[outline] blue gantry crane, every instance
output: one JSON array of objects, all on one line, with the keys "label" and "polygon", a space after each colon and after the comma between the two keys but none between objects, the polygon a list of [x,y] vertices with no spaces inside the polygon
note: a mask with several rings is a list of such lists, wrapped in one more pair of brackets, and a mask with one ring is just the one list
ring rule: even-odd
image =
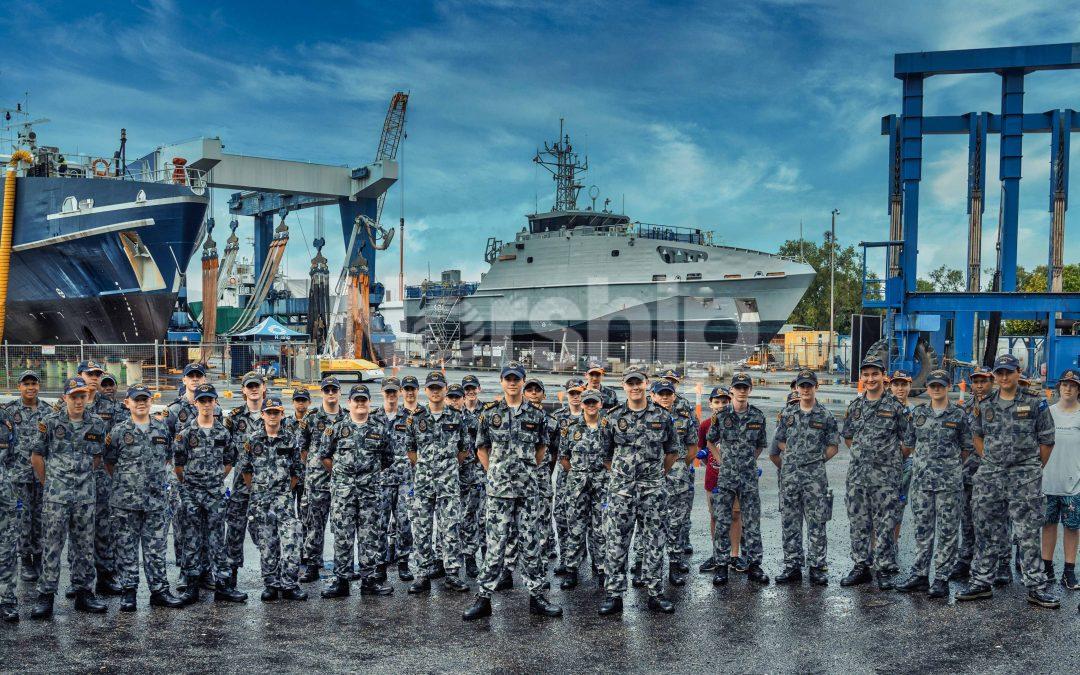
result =
[{"label": "blue gantry crane", "polygon": [[[931,368],[944,365],[954,370],[954,380],[979,364],[989,364],[996,349],[1002,319],[1035,320],[1043,328],[1041,360],[1046,366],[1046,385],[1053,385],[1063,368],[1080,366],[1080,293],[1061,293],[1071,133],[1080,130],[1080,114],[1071,109],[1024,113],[1024,78],[1032,72],[1080,68],[1080,43],[896,54],[895,75],[902,83],[903,102],[900,115],[889,115],[882,119],[882,134],[889,137],[889,240],[863,243],[863,307],[885,309],[883,340],[870,348],[886,358],[888,367],[908,369],[915,374],[914,386],[919,387]],[[965,292],[918,292],[916,287],[919,228],[919,189],[922,172],[923,136],[938,134],[966,134],[969,140],[967,206],[969,218]],[[1049,209],[1051,216],[1048,263],[1048,293],[1017,292],[1017,252],[1022,149],[1025,134],[1049,134],[1050,162]],[[975,112],[951,116],[923,116],[924,81],[936,74],[996,73],[1001,79],[1001,113]],[[989,292],[981,289],[982,216],[984,209],[986,144],[988,133],[1000,135],[999,175],[1001,194],[996,260]],[[885,278],[871,278],[867,270],[867,252],[872,249],[885,249]],[[1037,377],[1038,364],[1032,356],[1026,366],[1029,374]],[[987,325],[982,354],[979,349],[979,325]]]}]

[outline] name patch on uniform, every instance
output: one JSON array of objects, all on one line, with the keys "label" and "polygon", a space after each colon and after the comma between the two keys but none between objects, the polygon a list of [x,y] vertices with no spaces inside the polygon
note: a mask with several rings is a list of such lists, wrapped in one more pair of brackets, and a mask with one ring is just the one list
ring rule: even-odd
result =
[{"label": "name patch on uniform", "polygon": [[455,431],[458,427],[457,423],[445,423],[447,424],[443,424],[443,430],[446,431]]},{"label": "name patch on uniform", "polygon": [[758,430],[762,428],[762,425],[759,423],[751,423],[747,424],[747,429],[754,430]]},{"label": "name patch on uniform", "polygon": [[[823,421],[811,421],[809,424],[810,427],[816,429],[825,429],[826,425]],[[794,418],[789,418],[788,425],[791,426],[794,422]]]},{"label": "name patch on uniform", "polygon": [[86,441],[93,442],[101,442],[103,439],[102,435],[91,432],[87,432],[84,437]]},{"label": "name patch on uniform", "polygon": [[407,429],[407,425],[403,423],[399,423],[394,425],[394,429],[397,431],[406,431]]},{"label": "name patch on uniform", "polygon": [[537,429],[538,424],[531,422],[524,422],[522,426],[526,430],[532,431]]},{"label": "name patch on uniform", "polygon": [[649,428],[655,430],[659,430],[663,428],[663,424],[660,422],[653,422],[649,423]]},{"label": "name patch on uniform", "polygon": [[890,418],[894,417],[894,413],[890,411],[879,411],[877,414],[878,417],[886,418]]},{"label": "name patch on uniform", "polygon": [[955,422],[945,422],[943,426],[947,428],[957,428],[959,425]]},{"label": "name patch on uniform", "polygon": [[164,445],[167,443],[167,439],[163,437],[153,437],[153,443],[156,444],[160,445]]},{"label": "name patch on uniform", "polygon": [[381,435],[377,432],[371,432],[365,437],[370,440],[378,441],[382,440],[382,439]]}]

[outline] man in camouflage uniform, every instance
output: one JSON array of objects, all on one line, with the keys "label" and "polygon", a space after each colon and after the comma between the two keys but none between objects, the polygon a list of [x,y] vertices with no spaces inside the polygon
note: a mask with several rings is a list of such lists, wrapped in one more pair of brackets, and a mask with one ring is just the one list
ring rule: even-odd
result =
[{"label": "man in camouflage uniform", "polygon": [[39,401],[40,378],[35,371],[27,370],[20,374],[18,382],[19,397],[6,406],[7,414],[15,428],[19,458],[13,467],[10,475],[16,491],[16,498],[23,505],[18,512],[17,530],[19,541],[19,553],[21,560],[21,580],[26,581],[36,581],[39,577],[41,561],[42,511],[42,485],[34,476],[30,460],[30,452],[38,431],[37,425],[42,415],[51,411]]},{"label": "man in camouflage uniform", "polygon": [[[538,486],[538,506],[540,510],[541,532],[541,549],[546,571],[547,561],[557,556],[552,518],[552,503],[554,494],[552,482],[553,453],[546,453],[544,461],[537,472]],[[525,382],[524,397],[527,402],[543,410],[543,401],[546,397],[545,384],[538,378],[532,377]],[[556,444],[557,428],[554,418],[544,410],[546,446],[550,449]],[[515,555],[511,554],[510,558],[515,560]]]},{"label": "man in camouflage uniform", "polygon": [[[307,413],[311,402],[310,394],[305,386],[297,386],[292,393],[293,413],[285,416],[281,425],[298,436],[301,452],[306,451],[311,441],[311,434],[308,425]],[[302,498],[306,469],[302,463],[302,469],[295,495],[295,501],[294,506],[301,524],[301,541],[304,541],[304,521],[302,517]]]},{"label": "man in camouflage uniform", "polygon": [[478,397],[480,386],[478,378],[470,374],[462,377],[463,401],[462,410],[467,428],[469,448],[466,458],[459,468],[463,513],[461,528],[462,548],[466,575],[471,578],[475,578],[479,575],[478,555],[482,561],[484,546],[483,524],[484,520],[485,484],[484,471],[477,458],[475,445],[479,419],[482,407]]},{"label": "man in camouflage uniform", "polygon": [[569,508],[568,491],[566,486],[567,470],[561,461],[562,453],[561,444],[564,437],[563,433],[570,423],[580,418],[583,412],[581,397],[586,384],[581,378],[571,377],[564,385],[566,397],[566,405],[553,413],[552,417],[554,433],[550,434],[551,439],[548,453],[556,464],[554,471],[553,486],[554,495],[552,509],[555,525],[555,531],[559,548],[559,562],[554,571],[555,576],[562,576],[568,573],[568,566],[564,563],[568,536],[568,514]]},{"label": "man in camouflage uniform", "polygon": [[383,498],[378,475],[392,466],[395,454],[394,439],[385,424],[370,415],[370,394],[367,385],[356,384],[349,391],[349,415],[325,430],[326,441],[321,444],[320,457],[331,478],[331,525],[334,536],[334,577],[322,594],[325,599],[350,596],[349,582],[351,577],[353,545],[357,548],[362,595],[390,595],[394,589],[388,585],[381,585],[375,575],[376,567],[380,563],[383,533],[381,518],[381,504]]},{"label": "man in camouflage uniform", "polygon": [[429,591],[431,575],[435,572],[435,541],[438,536],[443,544],[442,557],[445,574],[443,588],[462,593],[469,588],[459,577],[461,551],[460,528],[462,513],[459,467],[464,460],[469,447],[465,418],[461,412],[446,405],[446,379],[440,371],[431,371],[424,380],[428,403],[408,418],[407,456],[414,469],[414,493],[410,515],[416,544],[418,571],[418,578],[409,589],[410,595]]},{"label": "man in camouflage uniform", "polygon": [[475,602],[462,616],[467,621],[491,615],[490,597],[510,571],[506,567],[512,524],[516,526],[522,574],[530,595],[530,613],[545,616],[561,616],[562,608],[548,601],[541,590],[546,576],[542,558],[541,535],[543,524],[540,517],[538,475],[542,468],[548,439],[544,410],[523,400],[522,390],[526,370],[520,363],[510,361],[501,371],[502,400],[486,404],[479,418],[476,445],[478,457],[488,476],[486,511],[486,534],[487,548],[478,580],[480,588]]},{"label": "man in camouflage uniform", "polygon": [[593,360],[588,363],[586,374],[586,389],[599,391],[603,399],[603,409],[608,410],[614,408],[619,404],[617,392],[614,388],[607,386],[603,384],[603,379],[605,372],[604,364],[599,360]]},{"label": "man in camouflage uniform", "polygon": [[559,447],[561,468],[566,477],[564,490],[567,513],[567,535],[561,542],[563,559],[567,569],[559,587],[564,590],[578,586],[578,571],[588,550],[597,582],[603,587],[606,573],[606,555],[603,534],[603,512],[607,499],[607,487],[608,467],[605,462],[612,452],[612,428],[600,414],[603,398],[598,390],[589,390],[581,394],[582,415],[566,415],[560,419],[560,434]]},{"label": "man in camouflage uniform", "polygon": [[[757,459],[768,444],[764,413],[748,402],[752,384],[750,376],[744,373],[735,373],[731,382],[732,404],[714,413],[707,437],[710,452],[714,453],[719,464],[717,486],[710,498],[716,522],[713,536],[715,560],[730,560],[731,542],[730,532],[735,498],[739,500],[742,519],[743,552],[748,562],[747,576],[751,581],[768,585],[769,579],[761,567],[763,552],[760,523],[761,506],[758,479]],[[728,566],[718,566],[713,579],[714,585],[725,584],[728,578]]]},{"label": "man in camouflage uniform", "polygon": [[134,385],[127,390],[127,397],[130,402],[130,417],[113,426],[106,438],[104,463],[112,479],[110,504],[119,582],[122,589],[121,611],[135,611],[139,574],[140,549],[152,606],[179,608],[185,603],[171,594],[166,573],[166,474],[172,451],[171,439],[165,422],[150,418],[151,391],[143,385]]},{"label": "man in camouflage uniform", "polygon": [[775,439],[778,452],[775,461],[779,468],[780,507],[784,556],[784,570],[776,579],[777,585],[799,582],[802,577],[803,553],[803,521],[806,525],[810,582],[816,585],[827,585],[827,524],[832,514],[832,493],[829,489],[825,463],[838,453],[839,431],[835,417],[816,400],[818,381],[815,372],[804,370],[797,375],[795,382],[798,399],[788,404],[780,414]]},{"label": "man in camouflage uniform", "polygon": [[[244,565],[244,546],[246,535],[249,531],[254,543],[259,546],[260,527],[256,520],[249,515],[251,491],[247,481],[239,471],[234,471],[232,486],[227,492],[225,520],[226,524],[226,548],[230,570],[230,587],[236,588],[238,569]],[[263,416],[262,412],[266,390],[263,376],[254,372],[248,372],[242,379],[243,404],[233,409],[223,418],[223,422],[229,432],[237,452],[238,462],[244,457],[242,453],[246,442],[263,428]]]},{"label": "man in camouflage uniform", "polygon": [[15,590],[18,564],[19,532],[20,518],[18,502],[25,459],[17,446],[18,436],[7,407],[0,407],[0,619],[6,622],[13,623],[19,620]]},{"label": "man in camouflage uniform", "polygon": [[298,572],[300,553],[300,526],[293,507],[293,496],[302,468],[298,435],[281,427],[285,409],[279,397],[265,397],[263,405],[263,426],[243,442],[243,452],[239,454],[238,470],[250,492],[250,505],[253,520],[257,527],[261,571],[264,589],[260,597],[263,603],[279,599],[305,601],[308,594],[299,587]]},{"label": "man in camouflage uniform", "polygon": [[105,423],[97,416],[86,413],[85,408],[89,388],[83,378],[69,378],[64,384],[64,407],[58,412],[42,416],[31,449],[31,459],[37,479],[43,483],[42,540],[43,549],[41,573],[37,585],[38,598],[31,615],[35,620],[52,617],[54,598],[58,584],[63,546],[70,533],[70,547],[74,549],[70,568],[71,580],[75,590],[75,609],[96,614],[106,612],[106,605],[96,598],[92,590],[94,578],[94,521],[96,502],[94,470],[101,461],[106,435]]},{"label": "man in camouflage uniform", "polygon": [[197,580],[206,568],[214,585],[215,601],[244,602],[248,596],[229,586],[230,573],[225,543],[225,504],[224,481],[237,461],[237,450],[226,427],[217,415],[217,392],[212,385],[204,383],[196,387],[194,394],[196,417],[188,421],[177,433],[173,446],[173,464],[178,483],[183,515],[182,526],[186,534],[181,555],[182,584],[185,588],[182,598],[185,604],[192,604],[199,599],[200,586]]},{"label": "man in camouflage uniform", "polygon": [[[964,489],[962,500],[961,525],[961,539],[958,555],[959,559],[950,576],[949,581],[960,581],[968,578],[970,574],[970,565],[975,555],[975,542],[974,519],[972,511],[972,498],[974,477],[982,460],[977,452],[971,451],[966,458],[963,469]],[[960,406],[968,416],[968,424],[970,429],[975,404],[993,392],[993,370],[985,366],[978,366],[972,372],[970,377],[971,385],[971,393]],[[1012,573],[1008,566],[1007,548],[1004,560],[999,561],[999,577],[1003,577],[1002,586],[1012,581]],[[1000,583],[995,577],[995,584]]]},{"label": "man in camouflage uniform", "polygon": [[325,377],[320,383],[322,402],[320,408],[307,416],[310,443],[302,453],[304,468],[304,485],[301,506],[301,517],[304,521],[301,582],[311,582],[319,579],[319,571],[322,567],[327,523],[331,506],[331,477],[321,460],[320,453],[329,438],[326,432],[336,423],[348,417],[348,412],[340,407],[340,384],[336,377]]},{"label": "man in camouflage uniform", "polygon": [[[949,592],[947,577],[955,566],[960,524],[964,460],[971,449],[971,437],[967,413],[949,401],[948,394],[951,378],[945,370],[934,370],[927,376],[926,383],[931,402],[917,405],[912,412],[916,441],[912,467],[911,500],[915,534],[915,559],[909,578],[896,587],[902,592],[927,591],[930,598],[946,598]],[[929,583],[931,553],[935,553],[935,579],[932,587]]]},{"label": "man in camouflage uniform", "polygon": [[607,459],[611,467],[608,486],[609,506],[604,515],[604,536],[608,549],[606,596],[599,609],[602,616],[622,612],[622,596],[627,586],[627,565],[636,514],[640,514],[641,526],[636,536],[644,538],[643,582],[648,588],[648,609],[671,614],[675,606],[662,595],[663,573],[663,549],[665,541],[664,510],[666,474],[685,451],[678,436],[671,415],[647,399],[648,376],[642,372],[630,371],[624,375],[624,391],[628,400],[607,413],[606,417],[612,428],[612,455]]},{"label": "man in camouflage uniform", "polygon": [[1028,602],[1044,607],[1058,608],[1061,602],[1049,589],[1050,583],[1041,560],[1040,539],[1045,507],[1041,487],[1042,471],[1055,444],[1055,425],[1045,399],[1018,387],[1019,363],[1010,353],[996,357],[993,374],[999,390],[976,403],[972,418],[972,431],[975,450],[981,455],[982,462],[975,478],[973,501],[976,535],[976,554],[971,572],[971,582],[956,596],[957,600],[974,600],[992,597],[992,583],[1002,545],[1000,540],[1005,534],[1004,523],[1011,522],[1021,548],[1023,581],[1028,590]]},{"label": "man in camouflage uniform", "polygon": [[406,453],[408,433],[408,419],[411,414],[399,406],[401,384],[397,377],[389,377],[382,380],[382,391],[383,405],[372,413],[371,417],[383,427],[392,440],[393,461],[391,466],[380,473],[379,479],[381,494],[380,507],[380,560],[376,573],[377,581],[386,581],[386,566],[395,561],[401,581],[410,581],[414,578],[409,568],[409,558],[414,544],[409,513],[413,470]]},{"label": "man in camouflage uniform", "polygon": [[[663,376],[675,389],[675,396],[674,409],[676,413],[683,413],[697,424],[698,418],[695,406],[684,396],[678,392],[682,379],[682,375],[674,369],[667,369]],[[695,470],[692,461],[684,477],[690,488],[682,493],[687,503],[684,507],[686,513],[692,513],[695,494],[694,483]],[[682,555],[693,555],[693,549],[690,543],[690,522],[687,518],[685,525],[679,533],[679,543]],[[679,568],[682,574],[690,572],[689,568],[680,558]],[[736,514],[738,511],[738,506],[736,501]]]},{"label": "man in camouflage uniform", "polygon": [[[889,547],[888,554],[889,566],[887,570],[891,575],[900,571],[896,562],[904,513],[909,501],[909,492],[912,475],[913,458],[910,454],[902,461],[900,488],[894,513],[895,520],[893,528],[893,537],[888,541]],[[910,414],[912,407],[909,401],[912,379],[910,374],[906,371],[897,369],[887,378],[888,389],[887,394],[896,399]]]},{"label": "man in camouflage uniform", "polygon": [[853,569],[841,582],[842,587],[857,585],[871,581],[871,559],[880,590],[892,589],[893,584],[888,571],[896,561],[889,556],[896,553],[888,542],[892,538],[903,460],[914,446],[914,433],[909,414],[900,402],[883,392],[884,365],[880,360],[869,358],[862,361],[860,373],[864,391],[848,405],[841,433],[852,454],[846,485],[846,501],[849,521]]}]

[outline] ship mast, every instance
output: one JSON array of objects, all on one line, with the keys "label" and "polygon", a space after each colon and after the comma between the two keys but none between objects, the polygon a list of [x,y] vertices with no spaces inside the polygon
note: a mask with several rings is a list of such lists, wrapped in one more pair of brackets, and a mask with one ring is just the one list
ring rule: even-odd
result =
[{"label": "ship mast", "polygon": [[579,191],[585,186],[576,179],[576,172],[584,172],[588,170],[588,160],[586,156],[583,162],[574,151],[568,135],[564,131],[564,119],[560,118],[560,133],[553,145],[545,142],[543,151],[538,149],[533,161],[543,167],[551,173],[557,185],[555,203],[552,211],[577,210],[576,202]]}]

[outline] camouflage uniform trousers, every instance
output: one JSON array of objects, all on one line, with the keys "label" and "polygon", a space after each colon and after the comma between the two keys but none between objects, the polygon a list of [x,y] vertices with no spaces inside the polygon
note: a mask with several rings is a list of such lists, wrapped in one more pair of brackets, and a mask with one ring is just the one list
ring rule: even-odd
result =
[{"label": "camouflage uniform trousers", "polygon": [[683,540],[690,527],[691,518],[690,503],[685,493],[693,490],[684,483],[678,485],[669,480],[666,487],[666,498],[667,516],[665,520],[666,532],[666,540],[669,563],[680,561],[683,557]]},{"label": "camouflage uniform trousers", "polygon": [[1048,582],[1041,559],[1041,530],[1045,513],[1045,499],[1041,493],[1041,482],[1037,479],[1018,483],[1004,471],[988,473],[982,467],[973,480],[973,508],[975,523],[976,553],[971,572],[972,581],[991,585],[1003,550],[1007,553],[1009,548],[1008,525],[1010,522],[1019,541],[1023,581],[1028,588],[1042,587]]},{"label": "camouflage uniform trousers", "polygon": [[0,604],[17,604],[16,587],[17,554],[19,543],[19,527],[20,515],[16,508],[17,501],[13,500],[9,503],[0,503]]},{"label": "camouflage uniform trousers", "polygon": [[567,535],[563,542],[563,561],[568,569],[577,570],[582,566],[587,549],[593,566],[606,574],[606,551],[603,528],[603,517],[607,502],[607,473],[603,470],[598,471],[572,470],[565,480],[567,516]]},{"label": "camouflage uniform trousers", "polygon": [[228,561],[225,545],[225,502],[222,494],[186,484],[180,486],[180,492],[183,514],[182,528],[185,533],[181,555],[181,566],[183,577],[188,580],[193,580],[206,571],[212,571],[215,581],[220,584],[226,581],[229,575]]},{"label": "camouflage uniform trousers", "polygon": [[264,586],[281,590],[295,589],[299,587],[298,576],[300,557],[300,525],[292,504],[294,499],[292,490],[281,493],[274,493],[251,496],[251,506],[253,523],[259,533],[257,541],[260,553],[260,565]]},{"label": "camouflage uniform trousers", "polygon": [[330,486],[314,488],[309,480],[304,488],[301,506],[303,529],[302,562],[306,565],[322,566],[327,524],[330,513],[332,500]]},{"label": "camouflage uniform trousers", "polygon": [[[823,464],[808,471],[801,468],[796,472],[782,471],[779,483],[780,493],[779,505],[781,520],[785,568],[799,568],[807,561],[810,567],[822,569],[827,568],[827,540],[828,482]],[[806,522],[807,556],[804,560],[803,535],[803,526]]]},{"label": "camouflage uniform trousers", "polygon": [[520,551],[522,576],[530,594],[540,593],[546,572],[542,555],[540,501],[537,495],[530,494],[520,497],[501,497],[487,496],[485,507],[485,535],[487,548],[478,579],[480,596],[490,597],[505,570],[513,570],[514,564],[510,557],[511,542]]},{"label": "camouflage uniform trousers", "polygon": [[[250,533],[253,542],[258,546],[260,541],[260,531],[254,515],[250,514],[250,495],[246,492],[237,492],[235,486],[227,499],[225,513],[226,532],[225,537],[227,558],[230,568],[239,568],[244,566],[244,553],[245,533]],[[237,476],[236,481],[242,481],[241,477]]]},{"label": "camouflage uniform trousers", "polygon": [[[437,497],[433,494],[423,496],[414,494],[411,504],[411,519],[416,549],[417,569],[422,577],[430,577],[436,572],[436,561],[440,556],[447,574],[456,575],[460,567],[462,545],[460,533],[463,510],[459,492]],[[441,547],[436,547],[436,538],[442,543]]]},{"label": "camouflage uniform trousers", "polygon": [[554,528],[552,517],[552,507],[554,494],[551,474],[546,463],[538,467],[539,501],[540,517],[541,550],[545,560],[556,553],[556,544]]},{"label": "camouflage uniform trousers", "polygon": [[336,485],[331,490],[330,524],[334,539],[334,575],[340,579],[348,580],[353,568],[353,548],[355,544],[357,550],[360,576],[364,578],[370,577],[381,560],[381,543],[384,534],[381,510],[383,501],[381,485],[368,489],[351,486]]},{"label": "camouflage uniform trousers", "polygon": [[761,564],[763,557],[763,546],[760,523],[761,504],[758,481],[756,473],[752,477],[717,486],[709,496],[715,518],[715,526],[712,538],[714,545],[713,555],[717,561],[728,560],[731,556],[731,527],[733,520],[734,501],[738,498],[742,520],[742,531],[741,552],[749,564]]},{"label": "camouflage uniform trousers", "polygon": [[959,560],[970,564],[974,557],[975,551],[975,540],[974,517],[972,509],[973,487],[971,480],[965,477],[962,494],[961,517],[961,539],[958,552]]},{"label": "camouflage uniform trousers", "polygon": [[851,543],[851,558],[856,565],[870,565],[872,560],[874,571],[882,571],[895,561],[895,551],[890,546],[896,521],[897,489],[894,485],[863,485],[853,482],[849,477],[846,483],[846,501]]},{"label": "camouflage uniform trousers", "polygon": [[485,487],[483,483],[461,484],[461,498],[463,513],[460,527],[462,555],[466,557],[474,557],[484,549],[484,541],[482,524],[485,517]]},{"label": "camouflage uniform trousers", "polygon": [[[696,492],[694,488],[694,470],[692,466],[690,469],[690,480],[691,488],[684,493],[684,497],[686,501],[685,509],[688,514],[692,514],[694,501]],[[679,544],[681,550],[685,550],[690,547],[690,541],[691,521],[688,519],[685,527],[681,533]]]},{"label": "camouflage uniform trousers", "polygon": [[18,521],[17,526],[19,555],[26,556],[32,555],[40,556],[42,551],[41,543],[42,531],[43,486],[38,480],[32,480],[16,483],[17,498],[21,504],[18,513]]},{"label": "camouflage uniform trousers", "polygon": [[[116,564],[114,546],[114,535],[112,531],[112,521],[109,501],[111,493],[112,477],[107,473],[103,464],[98,468],[94,470],[94,478],[97,502],[95,510],[94,539],[94,562],[96,570],[106,572],[115,573]],[[69,547],[68,556],[69,565],[73,562],[72,555],[74,549]]]},{"label": "camouflage uniform trousers", "polygon": [[[603,524],[604,538],[607,548],[607,567],[606,590],[610,595],[621,596],[627,590],[627,568],[632,536],[640,541],[643,555],[642,580],[647,587],[650,597],[662,594],[664,546],[666,539],[666,529],[664,524],[666,491],[663,487],[645,490],[635,487],[627,489],[609,491],[608,507],[605,511]],[[635,536],[635,521],[640,523]]]},{"label": "camouflage uniform trousers", "polygon": [[561,558],[565,564],[569,522],[569,497],[567,485],[567,473],[559,463],[555,468],[553,512],[555,531]]},{"label": "camouflage uniform trousers", "polygon": [[963,493],[961,490],[943,490],[937,491],[925,490],[915,485],[909,492],[914,530],[915,544],[915,557],[911,573],[929,577],[931,558],[933,552],[934,569],[938,578],[945,579],[956,565],[959,540]]},{"label": "camouflage uniform trousers", "polygon": [[170,466],[167,476],[166,494],[168,506],[168,511],[166,517],[166,535],[171,531],[173,539],[174,559],[179,566],[182,560],[182,553],[185,543],[186,530],[183,526],[183,508],[179,481]]},{"label": "camouflage uniform trousers", "polygon": [[910,455],[902,461],[901,481],[893,516],[894,536],[888,539],[887,555],[888,559],[895,562],[898,554],[898,543],[895,532],[895,528],[903,524],[905,510],[911,502],[911,484],[913,472],[913,459]]},{"label": "camouflage uniform trousers", "polygon": [[75,504],[47,501],[43,504],[42,519],[42,568],[37,587],[38,594],[56,594],[60,573],[62,551],[70,533],[69,549],[71,584],[77,589],[92,590],[95,578],[94,559],[94,522],[96,505],[92,503]]},{"label": "camouflage uniform trousers", "polygon": [[166,574],[167,530],[168,511],[149,511],[114,508],[111,513],[113,533],[115,537],[114,550],[116,558],[117,580],[123,589],[137,589],[139,584],[139,571],[140,549],[148,588],[153,592],[168,590],[168,582]]},{"label": "camouflage uniform trousers", "polygon": [[408,558],[413,548],[413,535],[409,511],[410,493],[412,489],[411,482],[404,481],[379,485],[380,499],[378,508],[380,516],[380,562],[389,563]]}]

